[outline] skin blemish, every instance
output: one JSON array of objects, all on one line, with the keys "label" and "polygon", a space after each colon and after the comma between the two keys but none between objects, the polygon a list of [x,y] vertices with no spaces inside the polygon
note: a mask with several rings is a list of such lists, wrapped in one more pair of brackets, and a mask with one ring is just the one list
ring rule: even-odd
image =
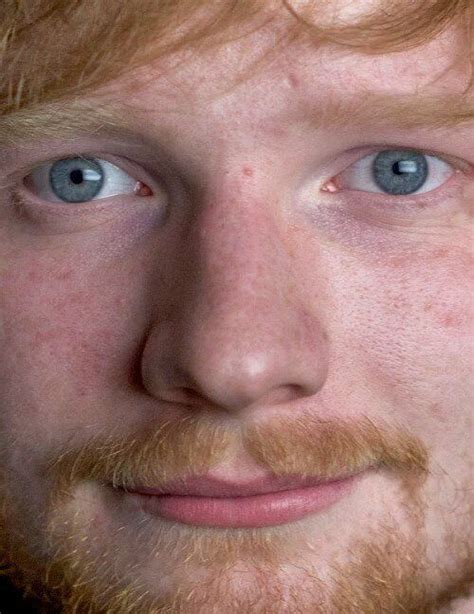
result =
[{"label": "skin blemish", "polygon": [[254,173],[254,170],[249,166],[243,166],[242,170],[242,174],[247,177],[253,177]]},{"label": "skin blemish", "polygon": [[444,315],[441,319],[441,323],[444,328],[459,328],[465,323],[466,319],[462,314],[457,314],[452,312]]},{"label": "skin blemish", "polygon": [[288,77],[288,81],[293,89],[297,89],[299,86],[300,85],[300,81],[298,77],[293,73],[289,73]]}]

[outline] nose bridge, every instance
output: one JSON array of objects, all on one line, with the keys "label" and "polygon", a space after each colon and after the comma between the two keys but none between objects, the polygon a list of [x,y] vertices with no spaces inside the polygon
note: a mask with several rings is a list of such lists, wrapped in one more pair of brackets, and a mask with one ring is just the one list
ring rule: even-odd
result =
[{"label": "nose bridge", "polygon": [[203,211],[195,232],[194,246],[196,257],[196,277],[193,286],[195,300],[207,310],[212,309],[220,322],[226,318],[231,321],[239,315],[243,318],[251,315],[252,319],[269,312],[277,300],[283,300],[292,278],[288,271],[290,264],[285,256],[284,244],[280,235],[277,210],[271,211],[265,200],[244,192],[232,182],[229,190],[213,197],[208,208]]},{"label": "nose bridge", "polygon": [[192,391],[192,396],[226,409],[246,407],[254,403],[290,399],[296,394],[312,395],[319,386],[325,367],[324,361],[318,361],[313,354],[322,351],[323,336],[316,318],[308,315],[296,292],[292,258],[286,244],[283,221],[280,217],[278,205],[270,196],[257,195],[255,190],[242,188],[237,180],[222,183],[220,190],[208,195],[193,222],[182,257],[183,275],[179,275],[178,304],[166,322],[157,323],[154,332],[157,340],[151,345],[159,355],[149,379],[155,387],[156,394],[168,400],[184,401]]},{"label": "nose bridge", "polygon": [[291,293],[293,282],[290,263],[279,234],[278,216],[268,208],[268,202],[243,191],[235,182],[230,182],[225,189],[209,198],[207,206],[201,210],[190,244],[191,257],[186,262],[193,261],[192,275],[188,277],[187,298],[178,317],[183,336],[190,342],[188,372],[196,370],[189,366],[205,359],[214,373],[227,371],[237,378],[239,373],[247,380],[247,385],[265,369],[265,363],[271,360],[275,363],[280,360],[284,345],[289,343],[288,332],[292,327]]}]

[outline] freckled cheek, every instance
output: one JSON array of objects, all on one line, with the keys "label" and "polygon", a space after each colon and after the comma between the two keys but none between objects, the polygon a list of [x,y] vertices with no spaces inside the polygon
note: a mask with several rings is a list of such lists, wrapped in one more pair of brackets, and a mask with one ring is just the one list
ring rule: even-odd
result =
[{"label": "freckled cheek", "polygon": [[419,316],[429,326],[443,336],[458,338],[472,334],[474,326],[474,259],[470,253],[461,253],[455,256],[447,248],[434,250],[432,257],[426,264],[425,269],[426,280],[419,294],[420,298],[418,304]]},{"label": "freckled cheek", "polygon": [[399,293],[392,291],[389,300],[385,302],[387,311],[391,311],[394,317],[398,319],[401,331],[412,329],[414,336],[418,330],[419,335],[428,334],[430,342],[443,344],[449,342],[450,337],[454,340],[469,334],[473,330],[474,314],[472,295],[473,284],[468,285],[467,280],[457,285],[453,285],[453,278],[448,279],[441,274],[437,279],[433,279],[422,285],[399,287]]},{"label": "freckled cheek", "polygon": [[128,312],[126,304],[122,309],[123,299],[111,285],[100,294],[92,286],[82,291],[72,272],[64,270],[52,276],[50,272],[38,268],[24,271],[19,275],[9,275],[8,282],[3,284],[4,293],[0,300],[0,358],[2,365],[0,372],[0,385],[11,386],[20,373],[24,383],[23,389],[38,390],[54,389],[53,382],[60,388],[73,381],[82,386],[76,393],[80,396],[104,378],[110,366],[110,355],[118,355],[119,346],[127,342],[127,324],[120,312]]},{"label": "freckled cheek", "polygon": [[425,408],[427,404],[439,401],[440,391],[449,398],[448,405],[452,404],[474,376],[474,350],[473,337],[474,329],[473,272],[466,267],[468,258],[463,257],[455,258],[447,256],[415,262],[411,265],[379,268],[376,273],[367,273],[363,291],[357,292],[366,296],[365,308],[361,302],[358,313],[346,331],[347,338],[352,340],[353,350],[359,357],[374,385],[385,395],[397,400],[400,406],[414,407],[418,404]]}]

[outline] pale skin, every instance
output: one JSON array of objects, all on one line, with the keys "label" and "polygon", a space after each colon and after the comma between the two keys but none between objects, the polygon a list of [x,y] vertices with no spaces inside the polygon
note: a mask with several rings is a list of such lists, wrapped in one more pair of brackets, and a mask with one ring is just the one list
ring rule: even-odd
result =
[{"label": "pale skin", "polygon": [[[69,216],[61,215],[63,204],[34,194],[21,217],[5,190],[0,191],[0,442],[5,470],[0,486],[4,501],[0,539],[9,533],[17,558],[11,552],[3,557],[72,611],[76,603],[95,612],[329,612],[418,612],[434,610],[466,614],[474,609],[468,582],[473,573],[472,527],[473,491],[473,301],[474,123],[439,129],[403,129],[384,121],[336,126],[320,121],[323,109],[367,95],[462,92],[470,75],[466,65],[455,64],[455,38],[452,32],[414,50],[378,57],[297,43],[279,52],[241,83],[233,84],[245,62],[273,44],[272,26],[206,55],[189,57],[177,67],[169,60],[159,62],[88,97],[129,104],[128,133],[121,138],[89,133],[73,140],[56,139],[0,153],[0,185],[27,162],[34,166],[82,152],[110,162],[151,189],[139,195],[130,192],[79,205]],[[230,442],[212,462],[221,477],[238,480],[268,468],[245,444],[245,431],[263,424],[287,441],[277,420],[299,421],[318,434],[311,419],[356,425],[367,417],[380,429],[404,430],[427,451],[428,474],[405,490],[410,476],[383,467],[367,473],[348,496],[326,511],[269,531],[271,557],[264,554],[264,531],[236,535],[147,518],[95,480],[75,481],[69,494],[48,507],[54,484],[44,465],[111,433],[123,443],[151,436],[166,422],[175,423],[162,463],[181,474],[194,468],[172,459],[172,443],[180,444],[179,423],[184,418],[199,421],[203,440],[218,426]],[[456,171],[427,195],[395,197],[349,186],[326,190],[331,180],[366,155],[395,148],[413,148],[446,158]],[[65,553],[76,566],[57,573],[66,592],[58,595],[45,572]],[[384,581],[373,594],[354,572],[357,559],[372,577],[378,568]],[[195,557],[185,561],[197,543],[210,560],[206,566]],[[67,594],[77,578],[87,578],[87,586]],[[376,549],[382,553],[375,566],[365,557]],[[285,455],[304,446],[294,437]],[[399,564],[403,581],[391,580]]]}]

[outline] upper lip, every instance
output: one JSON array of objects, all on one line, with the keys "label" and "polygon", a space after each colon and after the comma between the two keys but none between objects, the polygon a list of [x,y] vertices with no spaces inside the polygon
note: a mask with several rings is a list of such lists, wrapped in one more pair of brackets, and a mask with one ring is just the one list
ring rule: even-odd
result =
[{"label": "upper lip", "polygon": [[171,495],[217,497],[238,497],[258,495],[320,485],[325,482],[332,482],[346,478],[351,476],[344,476],[329,480],[323,480],[317,477],[307,477],[297,476],[283,477],[271,476],[243,482],[230,482],[208,476],[198,476],[191,478],[186,478],[178,481],[170,482],[158,489],[139,487],[126,490],[133,493],[151,495]]}]

